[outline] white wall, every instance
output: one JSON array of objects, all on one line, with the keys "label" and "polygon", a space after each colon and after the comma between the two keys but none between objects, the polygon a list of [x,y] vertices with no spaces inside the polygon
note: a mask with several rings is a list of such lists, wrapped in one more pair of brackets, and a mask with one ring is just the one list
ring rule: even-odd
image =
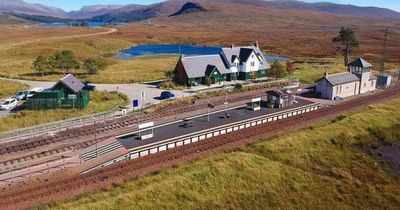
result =
[{"label": "white wall", "polygon": [[321,93],[321,97],[324,98],[332,100],[337,96],[345,98],[350,96],[357,95],[359,92],[359,83],[358,81],[340,85],[335,86],[331,86],[325,79],[321,80],[317,83],[316,92]]},{"label": "white wall", "polygon": [[332,98],[330,99],[334,99],[337,96],[345,98],[346,97],[353,96],[359,94],[359,82],[357,81],[358,82],[353,82],[340,85],[334,86],[332,88]]},{"label": "white wall", "polygon": [[[259,70],[260,62],[260,61],[257,56],[253,51],[250,56],[246,63],[243,63],[240,70],[243,72],[252,72],[257,71]],[[251,64],[253,61],[255,65],[253,66],[251,66]]]}]

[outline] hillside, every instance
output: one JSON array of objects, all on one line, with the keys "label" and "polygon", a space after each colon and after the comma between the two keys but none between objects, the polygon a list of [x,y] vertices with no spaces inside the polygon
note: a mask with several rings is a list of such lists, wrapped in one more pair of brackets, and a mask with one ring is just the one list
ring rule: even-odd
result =
[{"label": "hillside", "polygon": [[372,18],[387,19],[395,19],[400,20],[400,13],[389,9],[374,7],[363,7],[351,5],[339,4],[323,2],[312,3],[308,3],[300,1],[286,0],[282,0],[278,1],[268,1],[264,4],[277,8],[296,10],[303,10],[308,11],[323,12],[332,14],[349,16],[354,17]]},{"label": "hillside", "polygon": [[301,1],[285,0],[266,1],[264,0],[196,0],[192,1],[178,0],[169,0],[164,2],[146,6],[140,5],[130,5],[101,16],[94,17],[95,20],[125,22],[133,22],[157,17],[172,16],[176,13],[186,4],[192,4],[187,6],[191,7],[195,5],[210,3],[217,3],[230,4],[254,6],[258,7],[258,9],[283,9],[298,12],[296,11],[316,12],[355,17],[387,19],[396,19],[400,20],[400,13],[396,12],[392,10],[375,7],[362,7],[351,5],[346,5],[330,3],[306,3]]},{"label": "hillside", "polygon": [[123,7],[125,6],[119,5],[92,5],[90,6],[85,6],[80,9],[81,10],[68,12],[68,16],[69,18],[78,19],[85,19],[93,17],[102,15],[107,14]]},{"label": "hillside", "polygon": [[0,12],[10,13],[14,13],[27,15],[40,16],[44,16],[60,18],[83,19],[90,18],[95,16],[102,15],[112,12],[124,6],[121,5],[99,5],[83,6],[80,10],[76,11],[66,12],[60,8],[52,7],[40,4],[34,4],[28,3],[22,0],[0,0]]},{"label": "hillside", "polygon": [[24,1],[20,0],[0,0],[0,12],[4,12],[19,13],[34,15],[48,16],[59,17],[63,18],[67,17],[67,13],[61,9],[53,7],[46,6],[41,4],[30,4]]},{"label": "hillside", "polygon": [[0,24],[30,24],[34,23],[30,21],[23,18],[18,17],[10,14],[2,13],[0,11]]}]

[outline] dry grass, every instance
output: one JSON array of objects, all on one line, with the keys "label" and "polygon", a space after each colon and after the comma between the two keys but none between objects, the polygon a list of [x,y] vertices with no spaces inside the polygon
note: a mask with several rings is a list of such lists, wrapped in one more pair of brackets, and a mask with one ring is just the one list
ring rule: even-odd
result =
[{"label": "dry grass", "polygon": [[[240,150],[212,156],[212,157],[164,170],[137,180],[126,181],[100,192],[89,194],[71,201],[59,202],[42,209],[229,209],[396,209],[400,204],[400,182],[396,173],[386,164],[354,147],[359,144],[368,145],[382,141],[394,143],[400,143],[398,138],[392,138],[400,135],[399,129],[393,130],[400,122],[400,113],[398,106],[400,98],[387,103],[370,107],[347,115],[331,122],[324,122],[311,128],[306,129],[270,139],[245,147]],[[373,129],[381,131],[379,141],[371,131]]]},{"label": "dry grass", "polygon": [[17,91],[24,90],[24,89],[28,88],[28,86],[24,84],[18,82],[3,80],[0,79],[0,99],[2,99],[6,97],[14,95]]},{"label": "dry grass", "polygon": [[91,100],[89,104],[85,109],[81,110],[76,110],[57,109],[53,110],[33,111],[21,111],[17,113],[6,117],[0,118],[0,132],[33,126],[46,123],[63,120],[76,117],[88,115],[101,112],[107,111],[113,108],[122,102],[127,103],[127,98],[122,95],[113,93],[101,92],[96,91],[91,93]]}]

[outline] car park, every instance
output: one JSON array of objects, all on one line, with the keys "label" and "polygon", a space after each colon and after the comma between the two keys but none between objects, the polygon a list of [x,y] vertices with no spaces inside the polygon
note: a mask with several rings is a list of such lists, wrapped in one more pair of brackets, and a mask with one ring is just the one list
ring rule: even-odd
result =
[{"label": "car park", "polygon": [[164,91],[160,94],[162,95],[160,96],[162,100],[169,100],[176,99],[176,97],[172,92],[168,91]]},{"label": "car park", "polygon": [[18,103],[17,99],[13,98],[8,98],[10,99],[6,99],[3,103],[0,108],[2,109],[0,110],[10,110],[16,107]]}]

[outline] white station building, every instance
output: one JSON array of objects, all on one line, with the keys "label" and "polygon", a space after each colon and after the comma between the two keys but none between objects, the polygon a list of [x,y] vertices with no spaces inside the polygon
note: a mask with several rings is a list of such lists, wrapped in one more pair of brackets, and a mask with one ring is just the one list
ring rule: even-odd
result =
[{"label": "white station building", "polygon": [[326,72],[323,78],[322,78],[317,81],[316,91],[317,97],[333,100],[338,97],[343,98],[356,95],[365,93],[371,91],[375,91],[376,87],[377,78],[372,75],[371,74],[372,65],[363,59],[359,58],[348,65],[348,72],[330,75]]}]

